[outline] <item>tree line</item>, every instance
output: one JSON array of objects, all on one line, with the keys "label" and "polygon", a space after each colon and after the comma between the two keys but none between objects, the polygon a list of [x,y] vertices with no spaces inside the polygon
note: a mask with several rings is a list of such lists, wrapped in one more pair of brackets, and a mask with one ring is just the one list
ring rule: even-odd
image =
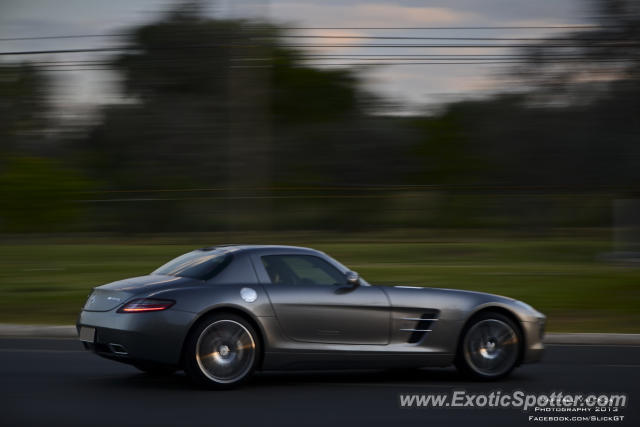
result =
[{"label": "tree line", "polygon": [[52,231],[99,231],[126,232],[273,229],[335,229],[344,230],[417,227],[505,227],[608,226],[612,199],[637,197],[640,124],[639,16],[634,1],[595,2],[599,27],[571,30],[564,37],[573,41],[571,51],[559,58],[556,40],[544,41],[520,52],[525,59],[505,71],[505,78],[518,81],[519,90],[502,92],[481,100],[461,100],[441,106],[438,112],[399,117],[392,115],[393,105],[364,87],[362,75],[350,68],[318,68],[282,41],[283,29],[273,25],[207,18],[191,7],[174,10],[155,22],[133,29],[127,38],[127,49],[108,60],[106,66],[121,76],[123,101],[105,105],[81,126],[58,120],[52,101],[52,83],[40,65],[27,62],[0,65],[0,228],[5,232]]}]

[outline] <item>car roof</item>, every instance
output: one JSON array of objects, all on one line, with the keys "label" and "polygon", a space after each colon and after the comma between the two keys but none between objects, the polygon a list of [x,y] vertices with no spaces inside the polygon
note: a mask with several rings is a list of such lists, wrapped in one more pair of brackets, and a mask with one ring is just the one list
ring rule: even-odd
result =
[{"label": "car roof", "polygon": [[311,248],[298,246],[279,245],[257,244],[220,244],[201,248],[198,250],[206,251],[219,249],[222,250],[226,250],[230,252],[270,252],[287,251],[296,252],[319,253],[321,252]]}]

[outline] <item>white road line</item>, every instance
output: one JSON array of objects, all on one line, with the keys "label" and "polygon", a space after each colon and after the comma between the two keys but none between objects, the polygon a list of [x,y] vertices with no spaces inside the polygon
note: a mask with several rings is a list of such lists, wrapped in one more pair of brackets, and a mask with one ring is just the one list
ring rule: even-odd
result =
[{"label": "white road line", "polygon": [[640,368],[640,365],[628,364],[623,364],[619,365],[613,364],[606,364],[604,365],[595,365],[598,366],[612,367],[625,368]]},{"label": "white road line", "polygon": [[83,350],[68,350],[46,349],[30,349],[8,348],[0,348],[0,352],[17,352],[40,353],[83,353]]},{"label": "white road line", "polygon": [[640,348],[640,345],[615,344],[557,344],[545,343],[544,346],[555,347],[612,347],[633,348]]}]

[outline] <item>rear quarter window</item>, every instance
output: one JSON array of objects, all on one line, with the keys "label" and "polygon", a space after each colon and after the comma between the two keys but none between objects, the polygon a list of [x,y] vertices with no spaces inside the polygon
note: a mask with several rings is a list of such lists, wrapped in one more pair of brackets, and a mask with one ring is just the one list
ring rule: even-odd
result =
[{"label": "rear quarter window", "polygon": [[232,262],[233,256],[230,252],[215,250],[196,250],[180,256],[170,261],[154,271],[152,274],[167,275],[171,276],[191,278],[204,281],[209,280],[214,277],[226,268]]}]

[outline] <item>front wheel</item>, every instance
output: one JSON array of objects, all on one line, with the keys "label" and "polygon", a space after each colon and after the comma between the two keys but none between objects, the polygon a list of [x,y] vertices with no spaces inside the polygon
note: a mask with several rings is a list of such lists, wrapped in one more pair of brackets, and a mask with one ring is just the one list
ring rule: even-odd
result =
[{"label": "front wheel", "polygon": [[464,374],[474,379],[481,380],[495,380],[506,376],[513,370],[518,361],[522,338],[519,329],[512,319],[499,313],[485,312],[475,317],[463,330],[456,358],[456,367]]},{"label": "front wheel", "polygon": [[188,337],[185,349],[185,370],[189,377],[198,384],[217,389],[232,388],[248,380],[255,370],[260,352],[259,343],[256,332],[252,325],[242,317],[230,314],[217,314],[206,318],[200,322]]}]

